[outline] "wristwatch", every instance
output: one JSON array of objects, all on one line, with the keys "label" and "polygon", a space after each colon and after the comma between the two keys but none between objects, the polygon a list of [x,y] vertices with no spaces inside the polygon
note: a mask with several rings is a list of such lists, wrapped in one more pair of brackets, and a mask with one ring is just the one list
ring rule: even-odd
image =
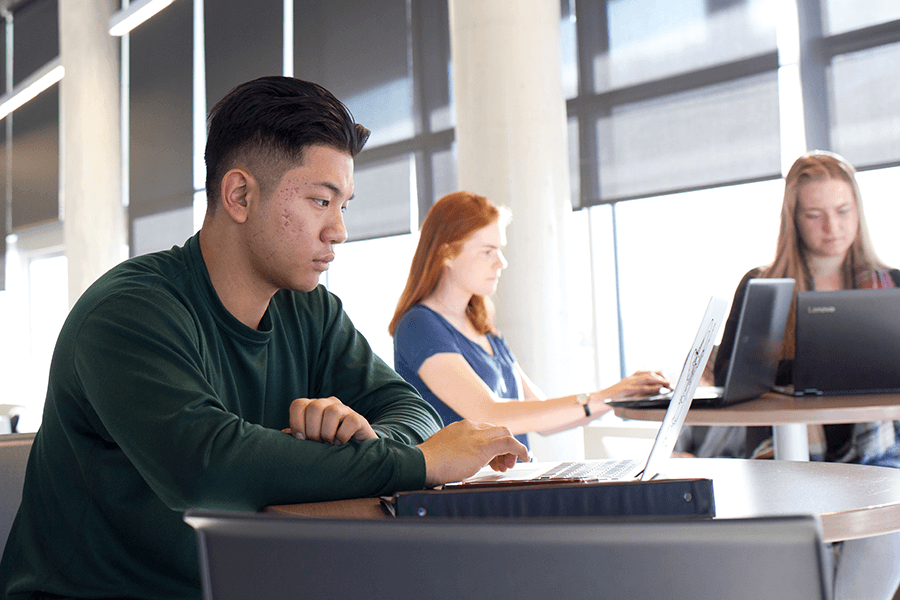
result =
[{"label": "wristwatch", "polygon": [[576,396],[577,401],[581,404],[587,417],[591,417],[592,415],[589,405],[590,397],[590,393],[581,393]]}]

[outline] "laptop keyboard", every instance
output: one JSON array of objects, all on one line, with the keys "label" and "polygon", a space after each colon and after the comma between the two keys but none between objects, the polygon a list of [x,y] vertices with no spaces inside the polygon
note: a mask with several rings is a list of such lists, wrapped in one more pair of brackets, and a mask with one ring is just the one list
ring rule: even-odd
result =
[{"label": "laptop keyboard", "polygon": [[640,467],[643,462],[635,459],[619,459],[612,460],[581,462],[563,462],[535,479],[539,481],[551,481],[561,479],[569,480],[574,479],[579,479],[592,481],[605,480],[615,480],[620,478],[625,474]]}]

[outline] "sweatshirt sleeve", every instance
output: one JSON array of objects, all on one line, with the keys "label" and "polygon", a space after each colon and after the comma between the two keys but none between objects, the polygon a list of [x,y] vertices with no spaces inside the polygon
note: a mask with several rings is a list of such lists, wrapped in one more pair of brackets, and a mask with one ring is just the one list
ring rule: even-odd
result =
[{"label": "sweatshirt sleeve", "polygon": [[340,310],[332,316],[330,344],[321,347],[322,372],[314,375],[322,381],[322,394],[351,398],[349,404],[370,420],[382,438],[338,446],[296,439],[278,430],[245,420],[229,399],[222,397],[210,380],[215,378],[213,348],[206,347],[190,311],[169,294],[143,290],[121,292],[100,302],[77,325],[73,343],[55,358],[73,371],[73,390],[56,390],[78,399],[73,430],[83,429],[82,443],[93,444],[82,452],[85,471],[109,478],[139,476],[168,507],[176,511],[191,508],[258,510],[267,505],[383,495],[425,486],[425,467],[423,453],[414,446],[437,429],[437,419],[424,401],[373,354]]},{"label": "sweatshirt sleeve", "polygon": [[421,443],[437,431],[441,424],[440,418],[432,406],[421,397],[417,390],[373,352],[365,337],[355,328],[335,295],[327,294],[328,306],[324,317],[323,339],[316,367],[316,397],[335,396],[365,417],[380,436],[411,444]]}]

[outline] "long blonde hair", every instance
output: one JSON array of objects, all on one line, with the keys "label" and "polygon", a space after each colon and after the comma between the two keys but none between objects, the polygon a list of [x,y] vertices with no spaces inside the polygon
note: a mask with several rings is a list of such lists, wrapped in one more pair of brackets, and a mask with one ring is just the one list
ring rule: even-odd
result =
[{"label": "long blonde hair", "polygon": [[[851,186],[856,204],[858,219],[857,235],[846,256],[842,268],[843,287],[852,287],[860,274],[873,269],[887,269],[886,265],[880,260],[875,252],[865,220],[860,191],[855,177],[856,169],[841,156],[832,152],[817,150],[802,155],[794,162],[785,179],[785,189],[775,258],[771,265],[763,269],[760,277],[773,278],[789,277],[796,281],[794,292],[813,290],[813,281],[805,255],[806,249],[797,224],[797,210],[801,189],[810,182],[835,179],[845,181]],[[796,321],[795,309],[792,308],[788,319],[783,349],[784,358],[794,357],[794,329]]]},{"label": "long blonde hair", "polygon": [[[443,272],[444,260],[456,257],[473,233],[500,219],[506,224],[511,214],[507,209],[497,207],[486,198],[466,191],[459,191],[444,196],[433,205],[423,223],[405,288],[401,295],[388,329],[391,336],[395,333],[399,321],[410,308],[430,295],[438,285]],[[479,295],[472,295],[465,312],[478,333],[497,333],[493,324],[489,299]]]}]

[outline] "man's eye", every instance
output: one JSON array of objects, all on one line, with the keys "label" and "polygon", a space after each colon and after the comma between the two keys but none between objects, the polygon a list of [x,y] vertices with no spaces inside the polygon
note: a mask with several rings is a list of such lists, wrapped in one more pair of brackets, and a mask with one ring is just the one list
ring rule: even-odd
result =
[{"label": "man's eye", "polygon": [[313,199],[313,201],[323,207],[328,207],[330,203],[330,201],[329,200],[317,199]]}]

